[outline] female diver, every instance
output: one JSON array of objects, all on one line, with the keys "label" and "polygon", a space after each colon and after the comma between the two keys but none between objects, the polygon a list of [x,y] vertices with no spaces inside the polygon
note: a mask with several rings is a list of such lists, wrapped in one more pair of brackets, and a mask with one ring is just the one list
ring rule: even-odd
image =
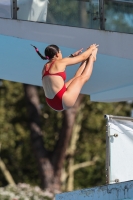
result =
[{"label": "female diver", "polygon": [[[87,50],[82,53],[82,49],[76,52],[70,56],[65,58],[62,57],[62,54],[58,46],[54,45],[50,45],[46,47],[45,52],[45,56],[42,56],[38,49],[34,46],[32,45],[35,49],[39,56],[44,60],[49,60],[44,66],[42,72],[42,80],[43,88],[45,93],[46,99],[47,104],[53,109],[57,111],[62,111],[70,108],[73,107],[78,97],[83,86],[89,79],[92,73],[93,68],[93,64],[96,59],[96,56],[98,49],[97,50],[98,45],[94,44],[87,49]],[[72,65],[76,64],[82,62],[74,77],[67,82],[65,82],[66,78],[66,74],[65,71],[66,67]]]}]

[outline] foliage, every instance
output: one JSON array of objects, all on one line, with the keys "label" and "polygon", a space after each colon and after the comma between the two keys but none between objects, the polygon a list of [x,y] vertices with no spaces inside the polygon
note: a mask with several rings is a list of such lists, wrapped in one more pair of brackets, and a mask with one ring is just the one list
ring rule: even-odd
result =
[{"label": "foliage", "polygon": [[51,200],[53,199],[53,195],[50,193],[46,191],[42,191],[38,186],[34,187],[29,186],[31,185],[19,183],[17,186],[13,186],[9,185],[5,187],[1,187],[0,190],[0,199],[3,200]]},{"label": "foliage", "polygon": [[[57,0],[52,0],[48,5],[47,23],[58,24],[68,26],[77,27],[81,27],[95,29],[99,29],[100,27],[100,20],[96,18],[100,18],[99,13],[99,5],[98,1],[83,1]],[[132,11],[133,7],[130,3],[120,2],[104,1],[104,10],[105,14],[104,15],[106,20],[105,21],[105,30],[115,31],[118,32],[133,33],[133,29],[132,22],[133,18]]]},{"label": "foliage", "polygon": [[[48,7],[48,9],[49,13],[48,11],[47,23],[51,23],[63,25],[78,26],[79,26],[79,9],[78,11],[79,2],[75,1],[67,1],[65,0],[65,2],[63,1],[59,1],[59,2],[54,0],[52,1],[51,1]],[[50,13],[52,16],[52,21],[50,15]]]},{"label": "foliage", "polygon": [[[16,183],[23,182],[33,185],[39,185],[40,182],[38,174],[38,170],[32,150],[30,140],[30,134],[29,130],[25,99],[24,96],[23,85],[19,83],[15,83],[7,81],[3,81],[3,89],[1,91],[0,111],[1,115],[0,120],[0,128],[1,132],[0,136],[0,143],[2,144],[1,151],[1,157]],[[79,133],[79,137],[75,154],[74,153],[75,164],[91,160],[95,157],[101,158],[96,162],[96,165],[80,169],[75,172],[74,183],[74,189],[85,188],[105,184],[105,149],[106,145],[105,136],[106,133],[105,128],[106,122],[104,118],[104,114],[108,114],[124,116],[130,116],[130,113],[132,105],[125,102],[121,103],[101,103],[91,102],[88,96],[85,96],[83,101],[85,105],[79,115],[83,115],[82,122],[81,121],[82,128]],[[38,88],[38,92],[41,104],[42,130],[45,147],[49,150],[52,151],[57,140],[59,135],[60,129],[62,125],[62,112],[56,112],[49,108],[46,104],[44,98],[44,94],[42,88]],[[1,172],[0,174],[0,186],[4,186],[7,185],[5,178]],[[68,159],[66,156],[65,165],[66,169],[68,164]]]},{"label": "foliage", "polygon": [[124,2],[118,2],[106,1],[104,8],[105,10],[105,15],[106,21],[105,26],[105,30],[108,30],[126,33],[133,33],[133,29],[132,22],[133,18],[132,11],[133,8],[132,5]]},{"label": "foliage", "polygon": [[[33,154],[30,154],[31,150],[32,151],[31,147],[29,134],[30,134],[27,121],[27,114],[24,97],[23,85],[19,83],[10,82],[8,81],[4,81],[3,84],[3,89],[1,90],[0,99],[0,111],[1,115],[0,120],[0,133],[1,153],[1,157],[3,160],[7,168],[13,176],[14,179],[16,183],[20,182],[24,182],[28,183],[32,182],[33,185],[39,184],[38,175],[38,173],[36,169],[36,165]],[[0,174],[0,186],[6,185],[7,183],[5,179],[1,173]]]}]

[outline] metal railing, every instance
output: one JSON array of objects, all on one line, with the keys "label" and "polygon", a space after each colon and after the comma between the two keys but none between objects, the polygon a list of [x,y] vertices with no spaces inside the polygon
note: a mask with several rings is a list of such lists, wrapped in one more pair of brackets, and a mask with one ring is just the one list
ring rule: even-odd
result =
[{"label": "metal railing", "polygon": [[[10,1],[11,3],[12,19],[26,20],[31,21],[41,22],[51,24],[55,24],[59,25],[76,27],[92,29],[103,30],[118,32],[129,33],[133,33],[133,0],[76,0],[65,0],[61,1],[53,0],[45,0],[41,1],[41,0],[36,1],[26,0],[3,0],[3,1]],[[0,7],[2,1],[2,0],[0,1]]]}]

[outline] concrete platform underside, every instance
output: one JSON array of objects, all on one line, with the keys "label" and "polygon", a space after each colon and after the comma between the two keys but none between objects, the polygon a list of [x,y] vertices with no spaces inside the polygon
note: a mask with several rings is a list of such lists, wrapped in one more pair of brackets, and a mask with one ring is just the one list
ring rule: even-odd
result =
[{"label": "concrete platform underside", "polygon": [[[73,27],[62,26],[42,23],[38,23],[25,21],[6,19],[0,19],[0,42],[2,47],[0,55],[0,59],[1,63],[0,68],[0,79],[9,80],[11,81],[25,83],[33,85],[42,86],[41,73],[43,67],[45,62],[39,58],[30,44],[36,45],[42,54],[45,48],[48,44],[55,43],[59,46],[62,52],[64,57],[69,55],[79,49],[83,47],[84,51],[89,45],[95,43],[99,44],[99,49],[97,59],[95,63],[92,75],[88,82],[84,86],[81,91],[82,94],[90,95],[91,101],[111,102],[115,102],[133,100],[133,80],[132,76],[133,72],[133,56],[132,52],[133,42],[133,34],[125,34],[113,32],[96,30]],[[78,65],[68,67],[66,71],[67,75],[67,80],[71,79],[74,75],[80,64],[76,64]]]}]

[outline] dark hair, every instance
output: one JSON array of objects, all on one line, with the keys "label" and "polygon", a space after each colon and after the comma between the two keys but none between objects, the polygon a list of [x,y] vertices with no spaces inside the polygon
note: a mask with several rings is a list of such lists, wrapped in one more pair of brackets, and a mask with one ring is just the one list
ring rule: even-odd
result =
[{"label": "dark hair", "polygon": [[58,52],[59,54],[59,47],[55,45],[52,44],[52,45],[47,46],[44,52],[45,54],[45,56],[44,56],[39,52],[38,48],[32,45],[30,46],[33,46],[35,49],[37,53],[43,60],[47,60],[48,59],[49,60],[53,58]]}]

